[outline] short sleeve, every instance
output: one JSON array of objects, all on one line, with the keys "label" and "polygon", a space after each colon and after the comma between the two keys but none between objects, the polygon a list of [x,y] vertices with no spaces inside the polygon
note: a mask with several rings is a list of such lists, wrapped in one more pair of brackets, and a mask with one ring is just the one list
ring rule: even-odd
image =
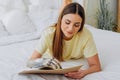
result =
[{"label": "short sleeve", "polygon": [[47,36],[43,34],[42,34],[35,48],[35,50],[41,54],[43,54],[47,49],[47,41],[46,43]]},{"label": "short sleeve", "polygon": [[97,55],[97,51],[95,43],[93,39],[92,34],[89,34],[89,37],[87,41],[86,42],[84,49],[84,55],[86,58],[94,56],[96,53]]}]

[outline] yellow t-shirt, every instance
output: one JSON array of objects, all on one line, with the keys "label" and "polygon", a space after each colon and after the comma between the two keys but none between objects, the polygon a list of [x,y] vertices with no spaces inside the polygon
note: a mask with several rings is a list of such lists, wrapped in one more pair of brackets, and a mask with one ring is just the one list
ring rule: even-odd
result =
[{"label": "yellow t-shirt", "polygon": [[[75,34],[71,40],[63,40],[63,59],[66,60],[73,59],[77,59],[82,57],[85,56],[86,58],[94,56],[96,53],[97,55],[97,51],[92,35],[90,31],[84,27],[82,31],[77,33],[78,34]],[[52,46],[55,29],[55,27],[51,27],[46,30],[44,31],[43,32],[39,41],[38,42],[38,43],[35,49],[37,51],[41,54],[44,54],[45,52],[50,55],[52,54]]]}]

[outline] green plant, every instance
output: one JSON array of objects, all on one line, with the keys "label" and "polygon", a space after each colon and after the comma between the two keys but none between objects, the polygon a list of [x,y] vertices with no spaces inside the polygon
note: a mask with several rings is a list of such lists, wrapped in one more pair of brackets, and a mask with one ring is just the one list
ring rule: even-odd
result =
[{"label": "green plant", "polygon": [[97,16],[97,24],[98,28],[105,30],[113,30],[113,28],[115,25],[114,18],[108,8],[110,8],[107,6],[109,6],[106,0],[100,0],[100,8],[98,9]]}]

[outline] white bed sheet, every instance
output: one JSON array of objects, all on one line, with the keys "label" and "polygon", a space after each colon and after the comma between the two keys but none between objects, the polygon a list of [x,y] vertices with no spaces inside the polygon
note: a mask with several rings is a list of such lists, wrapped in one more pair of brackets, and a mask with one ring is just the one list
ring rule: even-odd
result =
[{"label": "white bed sheet", "polygon": [[[75,80],[73,79],[68,78],[63,75],[48,75],[44,74],[40,75],[20,75],[18,74],[19,72],[20,71],[26,67],[26,63],[28,59],[31,55],[34,49],[36,44],[37,44],[38,39],[34,40],[31,40],[19,43],[16,43],[4,46],[0,46],[0,80]],[[120,80],[120,76],[119,78],[120,72],[120,60],[119,55],[120,57],[119,51],[120,45],[119,40],[120,42],[120,35],[119,33],[115,33],[110,31],[106,31],[93,28],[91,26],[87,25],[86,26],[93,34],[94,39],[97,47],[100,59],[102,66],[102,71],[100,72],[95,73],[87,75],[87,76],[80,80]],[[86,60],[82,59],[80,60],[72,60],[62,63],[62,66],[67,67],[73,66],[76,65],[82,64],[85,65],[81,68],[88,68]]]},{"label": "white bed sheet", "polygon": [[12,35],[8,36],[0,37],[0,46],[3,46],[12,44],[22,42],[33,40],[41,38],[40,37],[40,32],[38,31],[34,32],[18,35]]}]

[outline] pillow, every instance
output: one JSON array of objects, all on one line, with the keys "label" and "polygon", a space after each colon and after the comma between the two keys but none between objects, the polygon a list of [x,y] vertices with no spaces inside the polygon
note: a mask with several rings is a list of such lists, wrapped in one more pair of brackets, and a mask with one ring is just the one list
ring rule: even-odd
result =
[{"label": "pillow", "polygon": [[84,8],[84,1],[86,0],[73,0],[73,2],[77,2],[80,3]]},{"label": "pillow", "polygon": [[56,9],[58,6],[60,0],[59,1],[57,0],[30,0],[31,5],[39,5],[43,11],[43,9]]},{"label": "pillow", "polygon": [[0,0],[0,5],[3,6],[7,6],[8,4],[11,0]]},{"label": "pillow", "polygon": [[28,6],[29,2],[28,1],[30,0],[12,0],[11,4],[10,5],[11,9],[16,9],[21,10],[27,12],[28,10]]},{"label": "pillow", "polygon": [[0,20],[0,37],[7,36],[8,34],[4,27],[4,26]]},{"label": "pillow", "polygon": [[30,19],[26,13],[22,11],[14,10],[10,12],[3,18],[3,24],[4,24],[6,29],[9,33],[9,34],[13,35],[14,34],[23,34],[32,32],[36,31],[35,26]]},{"label": "pillow", "polygon": [[33,5],[35,6],[31,6],[31,9],[29,11],[29,15],[32,21],[32,23],[33,21],[36,26],[36,29],[41,33],[43,30],[52,25],[55,23],[56,23],[58,15],[58,10],[50,9],[46,10],[42,10],[42,13],[41,10],[38,6]]},{"label": "pillow", "polygon": [[7,13],[5,8],[0,6],[0,20],[3,18],[6,13]]},{"label": "pillow", "polygon": [[4,31],[4,26],[2,22],[0,20],[0,32],[3,31]]},{"label": "pillow", "polygon": [[[44,9],[59,9],[61,7],[63,0],[30,0],[31,5],[37,5],[41,6],[42,11]],[[73,0],[73,2],[77,2],[81,4],[83,7],[84,5],[84,0]]]},{"label": "pillow", "polygon": [[4,9],[5,7],[7,11],[8,9],[8,11],[12,9],[17,9],[25,11],[29,10],[28,9],[28,4],[27,6],[28,0],[0,0],[0,6],[4,7]]}]

